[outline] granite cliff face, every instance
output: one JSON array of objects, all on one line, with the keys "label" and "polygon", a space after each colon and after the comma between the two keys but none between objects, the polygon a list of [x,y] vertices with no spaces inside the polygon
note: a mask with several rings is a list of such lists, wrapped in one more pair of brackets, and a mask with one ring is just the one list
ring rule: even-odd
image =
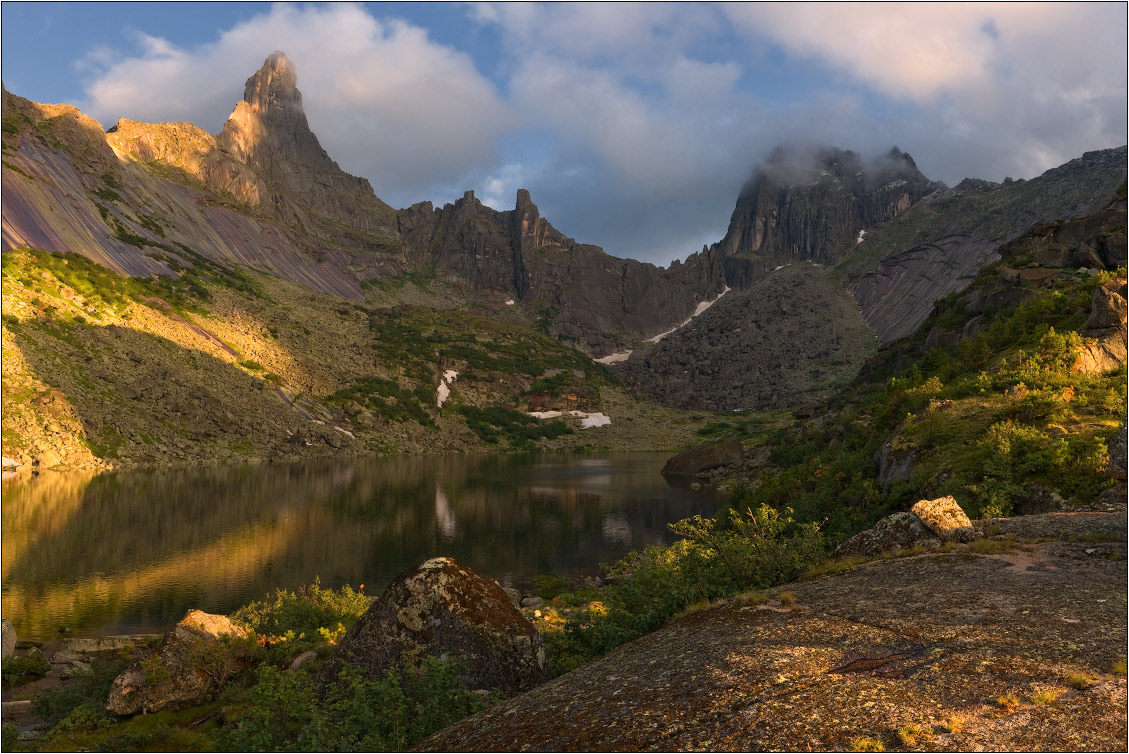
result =
[{"label": "granite cliff face", "polygon": [[[526,321],[598,357],[685,319],[699,301],[716,295],[724,285],[722,265],[712,256],[667,269],[607,255],[599,247],[579,243],[556,230],[540,213],[526,190],[519,191],[513,211],[498,212],[478,202],[471,191],[452,205],[436,208],[427,201],[397,212],[376,197],[368,181],[345,173],[328,155],[308,127],[294,65],[281,53],[274,53],[246,83],[244,97],[216,137],[186,123],[144,124],[122,119],[104,135],[98,124],[68,106],[43,106],[4,92],[6,129],[4,250],[28,246],[51,251],[76,250],[115,270],[135,275],[168,274],[184,260],[176,248],[181,244],[221,264],[239,264],[355,301],[364,299],[362,285],[391,276],[428,276],[450,286],[463,303],[493,311],[512,305]],[[145,250],[165,247],[164,254]]]},{"label": "granite cliff face", "polygon": [[[1126,179],[1126,147],[1087,153],[1032,180],[1006,181],[1002,184],[970,179],[953,188],[936,191],[898,217],[869,231],[853,256],[840,263],[840,272],[846,273],[851,292],[859,302],[864,318],[884,344],[910,335],[929,316],[935,302],[966,288],[982,268],[1000,258],[999,248],[1038,224],[1085,216],[1105,207]],[[1073,259],[1074,267],[1113,268],[1126,262],[1124,250],[1102,247],[1095,257]]]},{"label": "granite cliff face", "polygon": [[[912,158],[895,147],[886,156],[865,164],[857,153],[828,147],[815,148],[779,147],[757,168],[740,193],[725,237],[720,244],[720,252],[729,259],[730,284],[742,282],[758,259],[774,260],[778,264],[804,261],[825,264],[837,263],[849,252],[863,231],[899,215],[925,196],[943,186],[922,176]],[[743,266],[737,260],[747,261]]]}]

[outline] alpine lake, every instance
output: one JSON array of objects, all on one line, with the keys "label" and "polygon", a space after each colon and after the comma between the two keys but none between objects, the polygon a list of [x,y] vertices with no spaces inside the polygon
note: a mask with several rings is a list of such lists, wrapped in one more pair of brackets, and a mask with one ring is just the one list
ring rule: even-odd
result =
[{"label": "alpine lake", "polygon": [[319,578],[323,587],[349,585],[375,596],[400,572],[430,557],[448,555],[507,586],[529,589],[534,575],[556,572],[590,576],[631,550],[674,540],[666,524],[696,514],[711,515],[722,501],[715,493],[667,482],[659,473],[669,453],[422,456],[103,473],[17,474],[2,481],[2,608],[21,638],[50,642],[62,631],[77,637],[166,631],[191,608],[224,614],[279,589],[293,589]]}]

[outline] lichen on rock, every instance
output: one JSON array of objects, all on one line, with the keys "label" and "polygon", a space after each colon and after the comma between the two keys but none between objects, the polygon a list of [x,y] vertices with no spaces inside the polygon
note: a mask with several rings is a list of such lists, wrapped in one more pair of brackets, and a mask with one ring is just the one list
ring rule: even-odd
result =
[{"label": "lichen on rock", "polygon": [[201,704],[216,694],[231,676],[245,665],[244,653],[229,645],[229,640],[246,638],[250,632],[235,625],[225,616],[190,610],[166,637],[156,651],[146,659],[128,668],[115,679],[105,708],[113,714],[125,716],[168,709],[177,709]]},{"label": "lichen on rock", "polygon": [[513,693],[529,689],[549,678],[549,667],[541,637],[499,584],[446,557],[430,559],[399,575],[349,631],[318,673],[317,682],[322,687],[332,683],[346,666],[358,667],[372,677],[381,677],[394,667],[402,667],[425,655],[454,660],[462,664],[461,681],[467,688]]}]

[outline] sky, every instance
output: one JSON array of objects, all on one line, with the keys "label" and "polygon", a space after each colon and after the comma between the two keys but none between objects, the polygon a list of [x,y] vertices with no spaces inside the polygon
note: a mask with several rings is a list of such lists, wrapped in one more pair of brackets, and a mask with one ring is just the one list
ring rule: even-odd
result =
[{"label": "sky", "polygon": [[310,127],[342,169],[369,179],[377,195],[396,208],[427,200],[443,205],[472,188],[480,200],[499,210],[513,208],[517,188],[528,188],[544,216],[561,232],[614,254],[666,265],[723,238],[739,189],[776,144],[793,141],[823,143],[875,156],[895,145],[912,155],[926,176],[954,185],[964,178],[1031,178],[1083,153],[1127,142],[1127,12],[1125,3],[695,4],[507,3],[2,3],[0,73],[7,90],[38,102],[70,102],[108,128],[120,117],[146,122],[189,121],[216,134],[241,96],[245,80],[277,49],[294,61]]}]

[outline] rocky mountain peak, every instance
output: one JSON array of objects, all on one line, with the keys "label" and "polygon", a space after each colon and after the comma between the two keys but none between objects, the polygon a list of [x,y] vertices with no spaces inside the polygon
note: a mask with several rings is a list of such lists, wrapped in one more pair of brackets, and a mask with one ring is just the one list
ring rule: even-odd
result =
[{"label": "rocky mountain peak", "polygon": [[238,104],[217,139],[221,148],[229,152],[240,161],[258,170],[273,172],[277,169],[289,172],[295,164],[314,166],[322,170],[338,171],[337,165],[329,157],[309,127],[302,105],[302,96],[296,85],[297,77],[295,66],[282,52],[275,52],[268,57],[261,68],[246,81],[244,101]]},{"label": "rocky mountain peak", "polygon": [[779,264],[800,261],[835,263],[850,250],[862,231],[901,213],[939,186],[920,173],[912,157],[895,147],[876,160],[866,161],[856,152],[822,145],[784,145],[777,147],[755,171],[742,190],[721,247],[725,256],[760,257]]},{"label": "rocky mountain peak", "polygon": [[244,99],[254,111],[263,114],[303,113],[302,97],[296,86],[297,78],[295,66],[282,51],[276,51],[268,57],[261,68],[246,81]]}]

